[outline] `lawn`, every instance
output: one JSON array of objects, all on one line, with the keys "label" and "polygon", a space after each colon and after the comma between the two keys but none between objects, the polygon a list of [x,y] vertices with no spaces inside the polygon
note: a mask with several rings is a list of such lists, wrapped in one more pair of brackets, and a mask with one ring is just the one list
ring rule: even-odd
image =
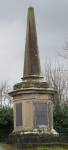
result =
[{"label": "lawn", "polygon": [[[60,147],[50,148],[42,147],[39,147],[35,148],[30,148],[26,150],[68,150],[68,148],[66,149]],[[21,150],[23,149],[16,148],[14,145],[14,147],[4,143],[0,143],[0,145],[3,149],[4,150]],[[23,150],[25,150],[24,148]]]}]

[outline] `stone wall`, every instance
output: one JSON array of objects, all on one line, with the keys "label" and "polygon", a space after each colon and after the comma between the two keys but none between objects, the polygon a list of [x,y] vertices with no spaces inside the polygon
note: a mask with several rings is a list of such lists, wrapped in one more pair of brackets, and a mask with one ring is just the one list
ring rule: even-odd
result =
[{"label": "stone wall", "polygon": [[[64,143],[68,143],[68,137],[47,137],[33,136],[27,136],[29,137],[25,136],[23,137],[9,138],[5,139],[7,138],[3,139],[0,139],[0,142],[4,142],[4,143],[12,145],[16,145],[18,147],[25,148],[30,144],[28,143],[32,143],[30,145],[34,146],[32,147],[43,146],[47,146],[46,142],[47,144],[48,142],[48,147],[51,146],[61,146],[62,147],[67,145],[68,148],[68,145]],[[55,143],[51,144],[53,143],[51,142],[57,142]]]}]

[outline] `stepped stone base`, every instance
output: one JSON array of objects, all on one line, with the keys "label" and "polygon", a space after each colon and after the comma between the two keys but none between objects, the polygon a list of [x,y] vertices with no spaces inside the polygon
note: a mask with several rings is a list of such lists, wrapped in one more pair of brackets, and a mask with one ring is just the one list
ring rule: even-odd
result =
[{"label": "stepped stone base", "polygon": [[53,129],[50,130],[52,131],[49,131],[45,128],[41,129],[42,128],[37,129],[39,128],[33,128],[35,129],[25,130],[21,130],[13,131],[10,135],[9,133],[9,138],[18,137],[23,137],[28,136],[26,137],[30,136],[34,136],[32,137],[36,136],[43,137],[44,135],[44,137],[48,136],[49,138],[49,136],[54,137],[59,137],[59,133],[58,133]]},{"label": "stepped stone base", "polygon": [[27,130],[23,131],[24,130],[20,131],[14,131],[16,132],[13,131],[10,135],[9,133],[9,138],[8,143],[13,144],[14,146],[14,143],[17,147],[26,148],[27,148],[28,145],[34,147],[34,148],[40,146],[42,146],[43,143],[48,143],[49,142],[50,144],[51,140],[53,142],[57,141],[56,142],[58,141],[59,143],[60,138],[59,140],[59,135],[53,128],[50,133],[49,131],[47,132],[46,133],[46,129],[43,128],[43,131],[42,129],[34,128],[33,130],[25,131]]}]

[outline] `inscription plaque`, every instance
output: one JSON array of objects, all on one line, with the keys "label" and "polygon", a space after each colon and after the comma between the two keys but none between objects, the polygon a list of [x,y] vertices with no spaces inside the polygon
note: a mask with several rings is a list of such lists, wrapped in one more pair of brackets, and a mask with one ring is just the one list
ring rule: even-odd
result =
[{"label": "inscription plaque", "polygon": [[17,104],[16,107],[16,126],[22,126],[22,104]]},{"label": "inscription plaque", "polygon": [[47,108],[47,103],[35,103],[35,107],[36,121],[36,125],[48,125],[48,121]]}]

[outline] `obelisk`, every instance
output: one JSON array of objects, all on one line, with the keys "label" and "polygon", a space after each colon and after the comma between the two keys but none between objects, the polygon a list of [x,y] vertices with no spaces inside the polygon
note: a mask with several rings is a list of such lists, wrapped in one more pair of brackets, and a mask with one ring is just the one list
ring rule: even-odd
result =
[{"label": "obelisk", "polygon": [[34,9],[30,6],[28,9],[27,24],[26,38],[25,51],[24,67],[23,77],[26,77],[34,75],[37,76],[35,75],[39,76],[41,72],[40,65],[39,53],[38,49],[37,36],[36,28],[35,21],[34,13]]},{"label": "obelisk", "polygon": [[12,133],[12,134],[9,135],[12,136],[14,132],[15,133],[20,132],[19,134],[23,133],[23,137],[26,133],[26,137],[29,134],[37,135],[37,134],[42,136],[42,134],[47,135],[59,136],[59,135],[53,128],[53,95],[57,93],[57,91],[51,88],[50,89],[49,83],[43,81],[43,77],[41,76],[41,72],[39,54],[37,38],[37,35],[35,21],[34,13],[34,9],[30,6],[28,9],[27,24],[26,39],[25,48],[24,67],[22,82],[18,83],[13,86],[13,91],[8,93],[10,94],[9,95],[13,97],[14,116],[14,129]]},{"label": "obelisk", "polygon": [[28,9],[27,24],[26,38],[25,49],[24,65],[23,77],[22,80],[26,80],[24,79],[29,80],[42,79],[43,77],[41,75],[41,70],[40,63],[39,52],[38,48],[37,35],[36,28],[35,19],[34,12],[34,8],[30,6]]}]

